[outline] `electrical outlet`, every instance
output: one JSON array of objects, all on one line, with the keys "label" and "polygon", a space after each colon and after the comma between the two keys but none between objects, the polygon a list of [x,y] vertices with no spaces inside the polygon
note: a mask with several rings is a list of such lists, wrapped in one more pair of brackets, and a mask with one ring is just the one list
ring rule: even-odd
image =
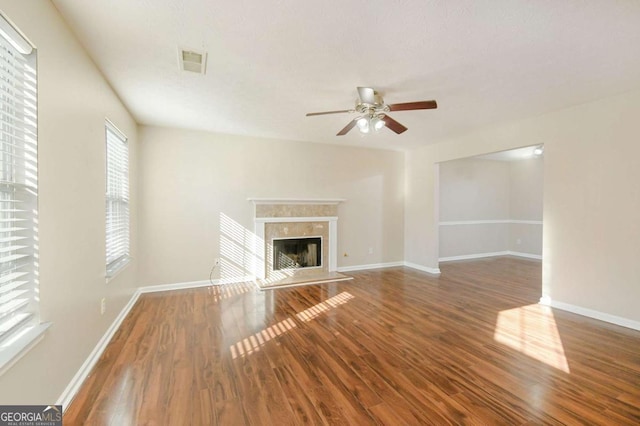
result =
[{"label": "electrical outlet", "polygon": [[368,254],[372,254],[374,253],[374,249],[373,247],[369,247],[368,252]]},{"label": "electrical outlet", "polygon": [[106,311],[106,298],[103,298],[101,299],[100,310],[102,316]]}]

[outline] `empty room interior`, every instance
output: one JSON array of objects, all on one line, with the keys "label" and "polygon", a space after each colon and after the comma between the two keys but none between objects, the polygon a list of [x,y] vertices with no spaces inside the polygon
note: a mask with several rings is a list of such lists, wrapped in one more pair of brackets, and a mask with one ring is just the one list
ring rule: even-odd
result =
[{"label": "empty room interior", "polygon": [[41,406],[60,411],[66,425],[403,424],[599,424],[634,425],[640,423],[640,75],[640,5],[632,0],[540,2],[512,1],[262,1],[0,0],[0,406]]}]

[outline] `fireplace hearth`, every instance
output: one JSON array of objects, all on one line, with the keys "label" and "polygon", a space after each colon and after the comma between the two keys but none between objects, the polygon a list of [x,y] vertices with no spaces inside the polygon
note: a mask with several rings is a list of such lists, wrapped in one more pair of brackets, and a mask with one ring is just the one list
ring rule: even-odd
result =
[{"label": "fireplace hearth", "polygon": [[258,243],[256,250],[255,275],[261,288],[263,288],[329,279],[335,280],[345,278],[337,273],[337,237],[338,205],[344,199],[264,199],[252,198],[255,208],[255,233]]}]

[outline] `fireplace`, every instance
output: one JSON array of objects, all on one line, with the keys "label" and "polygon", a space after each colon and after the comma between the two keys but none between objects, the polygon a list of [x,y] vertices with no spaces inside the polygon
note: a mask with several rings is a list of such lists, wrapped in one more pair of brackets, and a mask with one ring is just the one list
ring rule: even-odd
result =
[{"label": "fireplace", "polygon": [[315,268],[322,267],[322,239],[319,235],[318,237],[290,238],[275,238],[272,240],[273,254],[273,271],[277,270],[307,268]]},{"label": "fireplace", "polygon": [[254,272],[262,287],[267,287],[284,281],[291,282],[309,281],[315,277],[324,277],[336,273],[337,265],[337,237],[338,205],[345,199],[280,199],[250,198],[255,206],[255,233],[256,239]]}]

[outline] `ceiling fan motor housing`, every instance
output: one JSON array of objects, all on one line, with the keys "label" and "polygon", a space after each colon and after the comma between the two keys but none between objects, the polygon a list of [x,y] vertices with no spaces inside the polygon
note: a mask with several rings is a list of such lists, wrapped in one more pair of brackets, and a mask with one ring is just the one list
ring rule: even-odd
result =
[{"label": "ceiling fan motor housing", "polygon": [[355,109],[358,113],[364,114],[370,117],[377,116],[381,118],[385,113],[390,111],[389,107],[385,104],[383,98],[377,91],[373,93],[375,102],[376,103],[372,104],[364,102],[359,99],[356,100]]},{"label": "ceiling fan motor housing", "polygon": [[406,111],[422,109],[433,109],[437,108],[437,104],[435,100],[427,101],[409,102],[387,105],[380,94],[372,88],[368,87],[357,87],[359,97],[355,103],[355,108],[352,110],[342,110],[311,113],[305,114],[308,116],[356,112],[362,114],[348,123],[336,136],[342,136],[348,133],[351,129],[357,125],[363,133],[367,133],[371,127],[378,130],[385,126],[397,134],[402,133],[408,129],[403,125],[386,114],[390,111]]}]

